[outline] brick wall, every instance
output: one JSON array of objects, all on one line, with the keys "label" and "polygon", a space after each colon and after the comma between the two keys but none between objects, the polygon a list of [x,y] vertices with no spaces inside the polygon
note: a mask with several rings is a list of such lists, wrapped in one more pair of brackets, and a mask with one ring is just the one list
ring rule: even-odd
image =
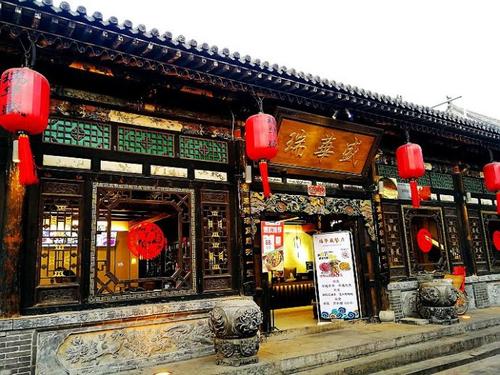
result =
[{"label": "brick wall", "polygon": [[491,305],[490,304],[487,287],[487,283],[485,282],[479,282],[474,284],[473,284],[475,303],[477,308],[483,308],[488,307]]},{"label": "brick wall", "polygon": [[403,313],[402,304],[402,295],[401,290],[392,290],[390,291],[389,292],[389,297],[390,309],[394,311],[395,315],[395,320],[398,321],[404,317]]},{"label": "brick wall", "polygon": [[0,332],[0,375],[23,374],[31,374],[31,372],[34,368],[33,347],[34,341],[34,330],[22,331],[8,331]]}]

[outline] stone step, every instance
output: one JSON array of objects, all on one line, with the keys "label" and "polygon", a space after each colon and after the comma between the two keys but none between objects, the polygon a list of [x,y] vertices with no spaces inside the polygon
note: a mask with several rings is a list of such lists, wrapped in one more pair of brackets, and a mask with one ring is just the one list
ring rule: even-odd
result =
[{"label": "stone step", "polygon": [[474,362],[500,354],[500,341],[490,343],[471,350],[467,350],[461,353],[453,354],[431,359],[417,363],[413,363],[408,365],[388,370],[385,370],[372,375],[419,375],[432,374],[449,369],[458,367],[469,363]]},{"label": "stone step", "polygon": [[[407,374],[412,372],[398,372],[398,367],[435,358],[463,352],[469,350],[500,341],[500,330],[498,326],[493,327],[449,337],[444,337],[436,341],[431,341],[409,345],[392,350],[386,350],[376,353],[360,357],[349,361],[339,362],[304,371],[297,371],[302,375],[330,375],[353,374],[373,374],[377,372],[381,374],[386,374],[393,370],[395,374]],[[424,368],[422,374],[426,373]]]},{"label": "stone step", "polygon": [[[149,375],[167,371],[172,374],[196,374],[202,367],[204,375],[254,375],[258,374],[277,375],[301,373],[320,370],[319,366],[333,366],[340,364],[342,369],[355,361],[378,354],[397,353],[401,350],[412,346],[410,352],[415,350],[415,345],[428,344],[431,355],[424,359],[432,358],[432,350],[446,340],[453,340],[459,337],[464,340],[471,335],[477,335],[478,345],[497,341],[497,335],[500,330],[500,308],[492,308],[487,310],[479,310],[474,312],[469,320],[462,319],[459,324],[444,326],[431,324],[422,326],[392,323],[372,324],[361,322],[343,322],[342,327],[334,327],[339,329],[321,328],[294,332],[290,335],[284,332],[273,335],[262,343],[258,363],[238,367],[216,366],[214,356],[203,357],[190,360],[151,367],[147,367],[121,373],[129,375]],[[470,345],[460,350],[470,350],[474,345]],[[405,365],[395,360],[395,365]],[[379,371],[376,369],[367,373]],[[453,354],[449,352],[441,355]],[[486,335],[486,339],[480,337]],[[447,341],[447,345],[452,345]]]}]

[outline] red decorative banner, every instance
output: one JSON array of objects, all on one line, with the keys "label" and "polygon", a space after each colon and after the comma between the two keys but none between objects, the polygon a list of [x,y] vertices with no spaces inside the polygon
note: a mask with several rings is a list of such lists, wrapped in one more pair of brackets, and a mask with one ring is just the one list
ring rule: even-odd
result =
[{"label": "red decorative banner", "polygon": [[278,271],[284,271],[284,222],[271,222],[261,221],[261,232],[262,266],[263,272]]},{"label": "red decorative banner", "polygon": [[308,185],[307,187],[307,191],[309,196],[314,196],[325,197],[326,195],[326,187],[323,185]]}]

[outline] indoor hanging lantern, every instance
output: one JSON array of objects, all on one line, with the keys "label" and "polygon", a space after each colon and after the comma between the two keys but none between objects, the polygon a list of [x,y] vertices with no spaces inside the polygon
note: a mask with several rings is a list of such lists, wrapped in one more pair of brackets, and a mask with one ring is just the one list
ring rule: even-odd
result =
[{"label": "indoor hanging lantern", "polygon": [[497,210],[497,214],[500,214],[500,162],[490,162],[484,166],[483,170],[484,178],[484,182],[487,189],[491,192],[496,193]]},{"label": "indoor hanging lantern", "polygon": [[396,157],[398,172],[399,176],[404,179],[410,179],[410,184],[412,205],[415,209],[420,207],[420,198],[418,190],[418,184],[417,179],[425,174],[425,169],[422,151],[421,147],[417,144],[409,143],[409,142],[401,146],[396,151]]},{"label": "indoor hanging lantern", "polygon": [[137,257],[148,260],[156,258],[164,249],[167,244],[167,241],[160,227],[152,222],[142,222],[131,227],[128,234],[128,248],[131,253]]},{"label": "indoor hanging lantern", "polygon": [[263,113],[259,113],[247,118],[245,125],[245,131],[246,151],[247,155],[251,160],[259,162],[259,166],[262,182],[264,195],[266,198],[270,196],[271,192],[268,179],[268,168],[267,161],[268,161],[275,157],[278,151],[277,144],[277,130],[276,121],[274,117],[268,114]]},{"label": "indoor hanging lantern", "polygon": [[24,185],[29,185],[38,183],[36,172],[28,136],[42,133],[46,129],[48,122],[50,99],[50,87],[48,81],[44,76],[37,72],[28,68],[13,68],[5,71],[0,78],[0,125],[8,131],[17,135],[18,139],[19,174],[20,183]]}]

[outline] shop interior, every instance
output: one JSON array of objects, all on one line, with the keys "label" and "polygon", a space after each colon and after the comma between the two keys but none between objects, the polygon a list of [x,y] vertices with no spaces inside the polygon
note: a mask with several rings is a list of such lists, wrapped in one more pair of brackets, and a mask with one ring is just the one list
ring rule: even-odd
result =
[{"label": "shop interior", "polygon": [[322,232],[330,232],[344,230],[352,230],[353,223],[351,218],[341,215],[315,216],[306,215],[282,219],[284,223],[284,241],[283,252],[284,264],[283,271],[272,271],[267,274],[271,291],[271,322],[273,330],[283,330],[316,325],[318,322],[316,304],[316,298],[314,267],[314,256],[313,235]]}]

